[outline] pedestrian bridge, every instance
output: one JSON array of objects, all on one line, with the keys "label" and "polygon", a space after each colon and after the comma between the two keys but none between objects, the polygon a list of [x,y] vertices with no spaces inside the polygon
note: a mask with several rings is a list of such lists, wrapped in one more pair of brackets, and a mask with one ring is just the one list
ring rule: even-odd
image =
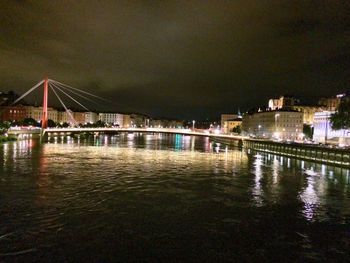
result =
[{"label": "pedestrian bridge", "polygon": [[70,127],[68,128],[47,128],[43,130],[43,135],[47,134],[48,135],[65,135],[69,134],[90,133],[117,133],[126,132],[131,133],[135,132],[146,133],[155,133],[172,134],[176,134],[197,136],[201,136],[217,138],[229,138],[235,140],[242,140],[248,137],[243,136],[222,134],[214,132],[208,130],[192,129],[187,129],[165,128],[118,128],[114,127],[108,128],[109,127],[93,128],[74,128]]}]

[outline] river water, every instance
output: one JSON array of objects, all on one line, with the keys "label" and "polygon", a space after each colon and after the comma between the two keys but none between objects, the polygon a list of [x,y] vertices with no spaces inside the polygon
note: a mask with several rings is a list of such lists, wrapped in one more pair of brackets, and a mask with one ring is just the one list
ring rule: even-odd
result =
[{"label": "river water", "polygon": [[207,138],[176,135],[119,134],[114,136],[100,136],[88,139],[52,138],[49,143],[41,144],[34,138],[0,145],[0,262],[124,262],[128,261],[165,262],[226,262],[349,262],[350,240],[350,182],[348,170],[271,155],[232,149],[219,148]]}]

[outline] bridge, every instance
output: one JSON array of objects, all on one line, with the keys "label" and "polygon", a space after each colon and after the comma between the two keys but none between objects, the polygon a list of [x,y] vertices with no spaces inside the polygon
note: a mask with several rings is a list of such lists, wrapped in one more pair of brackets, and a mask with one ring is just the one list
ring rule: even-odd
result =
[{"label": "bridge", "polygon": [[186,135],[199,136],[203,136],[213,138],[224,138],[234,140],[241,140],[246,139],[249,137],[241,136],[211,133],[209,130],[194,130],[190,129],[170,128],[125,128],[113,127],[89,128],[71,127],[68,128],[48,128],[44,129],[43,134],[54,135],[65,135],[69,134],[90,133],[117,133],[126,132],[131,133],[135,132],[144,133],[152,133],[175,134]]},{"label": "bridge", "polygon": [[96,98],[104,101],[108,101],[108,100],[83,90],[75,88],[60,82],[50,79],[47,77],[40,81],[31,88],[21,96],[15,100],[12,104],[13,105],[19,102],[39,87],[43,86],[43,104],[42,108],[43,108],[41,120],[41,126],[43,134],[48,127],[48,109],[49,89],[51,89],[53,93],[66,111],[71,123],[73,123],[76,127],[78,124],[74,118],[59,94],[64,95],[76,104],[85,110],[90,111],[88,108],[72,96],[73,94],[85,100],[96,104]]},{"label": "bridge", "polygon": [[[49,90],[51,90],[66,111],[72,123],[78,126],[78,123],[77,123],[60,96],[59,92],[63,94],[76,104],[88,111],[90,111],[88,108],[72,96],[73,94],[83,99],[94,103],[96,99],[105,100],[105,99],[83,90],[78,89],[57,81],[50,79],[47,77],[35,85],[12,103],[14,104],[18,102],[35,90],[43,85],[43,108],[40,133],[43,140],[46,141],[46,137],[50,135],[63,135],[85,133],[111,133],[130,132],[153,133],[176,134],[198,136],[206,136],[206,137],[226,139],[226,141],[241,141],[247,137],[242,136],[226,135],[217,133],[213,133],[208,130],[197,129],[153,128],[148,127],[138,128],[108,128],[110,127],[94,128],[71,127],[63,128],[48,128],[48,108]],[[10,134],[19,135],[17,134],[38,132],[38,130],[34,131],[20,130],[15,129],[8,132]]]}]

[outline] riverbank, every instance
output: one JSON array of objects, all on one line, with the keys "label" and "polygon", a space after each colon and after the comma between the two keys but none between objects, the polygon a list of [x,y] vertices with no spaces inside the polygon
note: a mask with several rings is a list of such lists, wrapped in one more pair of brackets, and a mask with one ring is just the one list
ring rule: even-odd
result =
[{"label": "riverbank", "polygon": [[8,136],[0,135],[0,143],[12,141],[16,141],[17,139],[16,137],[12,136]]},{"label": "riverbank", "polygon": [[286,156],[299,159],[311,161],[319,163],[324,164],[332,165],[346,168],[350,168],[350,153],[349,149],[337,148],[320,147],[320,146],[304,144],[292,143],[283,143],[266,141],[252,140],[245,140],[243,143],[244,148],[245,148],[257,151]]},{"label": "riverbank", "polygon": [[230,146],[243,146],[243,148],[252,150],[262,152],[295,158],[325,164],[337,166],[339,167],[350,168],[350,150],[346,148],[333,148],[322,146],[297,143],[286,143],[276,142],[264,140],[246,139],[242,141],[243,145],[234,140],[227,138],[213,138],[212,140],[219,143]]}]

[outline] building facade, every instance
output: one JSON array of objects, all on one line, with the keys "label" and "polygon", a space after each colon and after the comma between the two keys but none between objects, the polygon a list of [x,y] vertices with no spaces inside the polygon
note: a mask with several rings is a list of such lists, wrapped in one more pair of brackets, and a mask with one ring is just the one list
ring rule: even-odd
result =
[{"label": "building facade", "polygon": [[77,124],[78,123],[80,125],[86,124],[85,123],[85,112],[73,112],[73,117]]},{"label": "building facade", "polygon": [[280,100],[281,99],[269,99],[268,104],[268,108],[272,110],[276,110],[282,108],[282,104]]},{"label": "building facade", "polygon": [[143,127],[150,126],[150,118],[140,114],[131,114],[130,117],[130,123],[131,127]]},{"label": "building facade", "polygon": [[223,131],[226,135],[227,134],[231,133],[233,129],[237,127],[242,125],[242,118],[234,118],[236,119],[231,119],[227,120],[224,122],[224,126],[222,127],[224,127]]},{"label": "building facade", "polygon": [[100,119],[98,119],[98,114],[94,112],[85,112],[84,115],[84,123],[89,123],[91,124],[96,122]]},{"label": "building facade", "polygon": [[341,99],[346,95],[344,94],[339,94],[334,97],[328,98],[321,98],[319,101],[319,105],[320,105],[324,107],[326,111],[336,111],[341,101]]},{"label": "building facade", "polygon": [[343,145],[350,145],[350,130],[340,129],[342,130],[333,130],[331,126],[330,119],[331,115],[336,112],[334,111],[326,111],[322,112],[319,112],[315,113],[314,120],[314,129],[313,140],[318,143],[325,143],[323,144],[329,143]]},{"label": "building facade", "polygon": [[295,111],[288,111],[276,110],[274,111],[269,111],[259,112],[248,114],[243,114],[242,125],[242,130],[244,134],[249,136],[261,138],[283,140],[299,140],[303,138],[303,116],[301,112]]},{"label": "building facade", "polygon": [[[43,107],[27,106],[25,106],[27,114],[26,118],[32,118],[39,122],[42,120],[43,111]],[[48,119],[50,119],[55,122],[58,122],[58,112],[56,109],[48,107]]]},{"label": "building facade", "polygon": [[321,106],[312,106],[300,105],[296,105],[298,106],[293,106],[291,107],[292,109],[297,111],[302,112],[303,116],[303,123],[309,125],[313,125],[314,120],[314,116],[316,112],[322,112],[325,108]]},{"label": "building facade", "polygon": [[160,119],[149,119],[148,118],[146,127],[157,128],[183,128],[183,121],[179,120]]},{"label": "building facade", "polygon": [[0,120],[5,121],[19,121],[25,119],[27,116],[27,111],[25,107],[20,105],[16,105],[18,106],[0,106]]},{"label": "building facade", "polygon": [[118,127],[123,127],[123,114],[117,113],[99,113],[98,117],[100,121],[102,121],[111,125],[120,126]]},{"label": "building facade", "polygon": [[70,125],[75,125],[79,124],[75,122],[74,119],[74,113],[70,110],[68,108],[68,111],[59,111],[58,113],[57,122],[61,124],[68,123]]},{"label": "building facade", "polygon": [[268,107],[270,110],[287,109],[292,109],[290,108],[298,103],[298,100],[293,97],[294,96],[284,95],[284,96],[280,96],[280,98],[274,98],[269,100],[268,103]]},{"label": "building facade", "polygon": [[225,121],[232,119],[235,119],[239,117],[237,114],[221,114],[221,131],[224,132],[224,129]]},{"label": "building facade", "polygon": [[131,118],[129,114],[123,114],[123,127],[126,128],[132,127],[131,126]]}]

